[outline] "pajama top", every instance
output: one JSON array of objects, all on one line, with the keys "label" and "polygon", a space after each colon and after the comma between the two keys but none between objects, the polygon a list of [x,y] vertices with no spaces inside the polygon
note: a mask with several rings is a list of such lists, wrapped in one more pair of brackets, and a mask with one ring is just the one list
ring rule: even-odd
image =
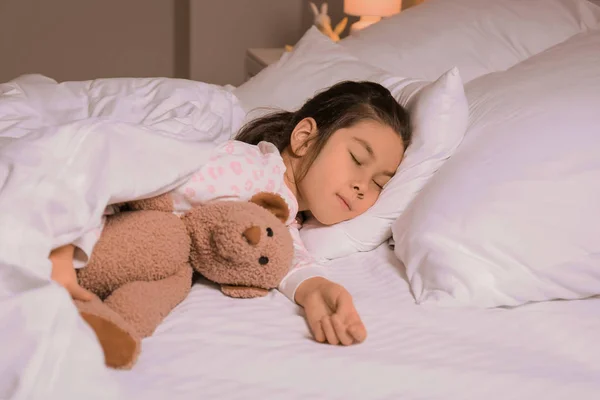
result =
[{"label": "pajama top", "polygon": [[[254,194],[261,192],[270,192],[280,195],[288,205],[289,217],[286,223],[293,239],[294,247],[294,259],[290,270],[278,287],[279,291],[294,302],[296,289],[306,279],[318,276],[325,276],[323,267],[315,262],[301,241],[298,230],[300,226],[296,219],[298,208],[297,200],[285,183],[284,176],[286,168],[278,150],[272,143],[262,142],[257,145],[231,140],[216,147],[209,160],[184,183],[169,193],[172,198],[175,213],[181,214],[195,206],[218,200],[249,201]],[[101,227],[83,236],[74,243],[76,248],[75,260],[76,268],[84,266],[100,234]],[[103,219],[111,212],[109,207]]]}]

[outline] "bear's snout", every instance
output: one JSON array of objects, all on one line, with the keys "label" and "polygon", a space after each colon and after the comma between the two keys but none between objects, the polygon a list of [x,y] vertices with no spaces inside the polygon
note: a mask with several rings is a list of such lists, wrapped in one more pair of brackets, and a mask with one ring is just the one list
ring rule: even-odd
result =
[{"label": "bear's snout", "polygon": [[261,235],[261,231],[260,227],[256,226],[251,226],[251,227],[245,230],[242,235],[248,242],[250,244],[254,246],[256,246],[260,241]]}]

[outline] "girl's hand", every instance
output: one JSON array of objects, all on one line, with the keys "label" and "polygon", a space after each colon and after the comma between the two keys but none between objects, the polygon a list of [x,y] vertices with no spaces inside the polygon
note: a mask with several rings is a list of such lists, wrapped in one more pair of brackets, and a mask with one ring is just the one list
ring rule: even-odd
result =
[{"label": "girl's hand", "polygon": [[315,339],[319,342],[327,342],[334,345],[349,345],[366,340],[367,332],[355,308],[350,293],[342,286],[321,277],[315,277],[305,281],[298,287],[295,297],[295,301],[304,308],[308,324]]},{"label": "girl's hand", "polygon": [[52,263],[52,267],[51,278],[65,288],[69,293],[73,299],[78,300],[87,301],[91,300],[94,296],[92,293],[81,287],[78,283],[75,269],[73,264],[74,246],[72,245],[67,245],[56,249],[51,252],[49,258]]}]

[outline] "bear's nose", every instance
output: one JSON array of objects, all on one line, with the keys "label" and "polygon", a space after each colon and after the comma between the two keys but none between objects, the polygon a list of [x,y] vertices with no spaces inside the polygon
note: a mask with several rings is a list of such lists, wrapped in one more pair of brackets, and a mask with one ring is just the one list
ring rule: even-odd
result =
[{"label": "bear's nose", "polygon": [[261,230],[260,228],[256,226],[252,226],[244,231],[242,235],[251,245],[256,245],[259,243],[261,235]]}]

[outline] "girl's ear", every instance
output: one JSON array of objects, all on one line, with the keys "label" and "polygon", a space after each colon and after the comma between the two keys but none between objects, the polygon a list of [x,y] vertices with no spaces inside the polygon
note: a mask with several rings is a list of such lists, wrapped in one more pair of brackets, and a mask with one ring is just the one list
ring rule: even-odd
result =
[{"label": "girl's ear", "polygon": [[292,154],[298,157],[304,156],[310,146],[312,139],[314,139],[317,133],[317,125],[314,119],[309,117],[302,120],[297,124],[291,134],[290,141],[290,147]]}]

